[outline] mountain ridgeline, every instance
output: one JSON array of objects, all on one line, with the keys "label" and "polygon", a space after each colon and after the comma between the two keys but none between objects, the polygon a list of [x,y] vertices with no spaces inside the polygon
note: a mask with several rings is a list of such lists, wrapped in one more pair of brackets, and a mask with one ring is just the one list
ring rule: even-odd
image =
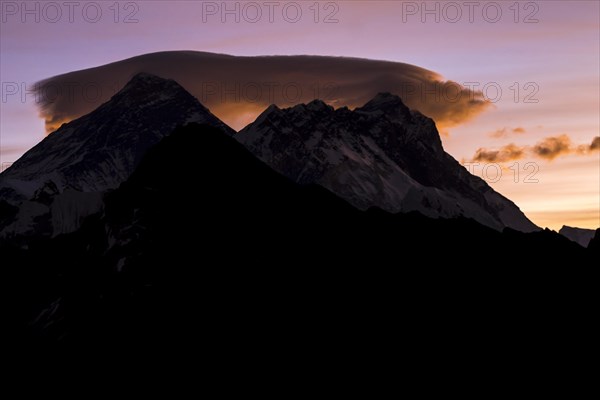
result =
[{"label": "mountain ridgeline", "polygon": [[[571,288],[582,272],[557,270],[547,267],[558,259],[584,266],[591,263],[591,252],[551,231],[524,233],[508,229],[502,233],[469,219],[432,219],[417,213],[393,214],[374,208],[363,212],[318,185],[299,185],[266,166],[232,138],[208,125],[189,125],[176,131],[150,150],[129,179],[105,198],[104,213],[89,217],[79,231],[52,239],[31,241],[27,250],[4,245],[2,249],[12,299],[18,306],[17,336],[26,338],[26,346],[50,342],[77,348],[89,343],[112,346],[154,346],[158,343],[193,343],[210,325],[210,340],[236,343],[239,329],[248,333],[244,340],[271,346],[301,337],[316,324],[322,329],[349,330],[356,319],[374,321],[368,329],[376,329],[394,313],[398,298],[423,298],[416,309],[439,313],[439,295],[463,303],[477,295],[478,301],[467,306],[477,314],[490,312],[483,299],[503,299],[503,306],[520,303],[532,295],[531,288],[554,290],[554,281],[561,280]],[[558,302],[575,299],[568,290],[544,295]],[[281,336],[266,344],[273,329],[284,330]],[[507,286],[511,288],[511,298],[504,299]],[[198,317],[207,324],[195,325]]]},{"label": "mountain ridgeline", "polygon": [[283,110],[272,106],[235,137],[258,157],[279,172],[298,183],[317,183],[363,210],[374,206],[393,213],[417,211],[426,216],[448,218],[463,216],[498,230],[508,227],[525,232],[539,230],[512,202],[496,192],[481,179],[472,175],[444,150],[434,121],[417,111],[409,110],[398,96],[383,92],[363,106],[352,111],[346,108],[335,109],[318,100]]},{"label": "mountain ridgeline", "polygon": [[[552,304],[579,299],[587,293],[574,288],[599,248],[586,249],[554,232],[535,228],[512,203],[469,174],[443,150],[433,121],[403,106],[399,98],[385,93],[358,110],[334,110],[319,101],[285,110],[271,107],[238,136],[172,82],[142,74],[100,109],[61,128],[77,142],[76,148],[57,130],[0,177],[16,191],[34,171],[47,174],[35,184],[52,178],[56,188],[21,200],[12,197],[0,202],[0,219],[7,226],[19,226],[23,208],[37,202],[54,214],[56,200],[70,188],[82,194],[89,190],[101,193],[97,209],[69,233],[31,236],[0,239],[5,275],[3,291],[11,294],[14,333],[30,349],[50,343],[78,347],[88,344],[119,346],[194,343],[202,332],[218,343],[236,343],[242,330],[245,343],[272,345],[307,336],[313,328],[364,332],[354,326],[358,320],[378,331],[397,311],[399,296],[409,303],[417,300],[421,316],[436,315],[449,300],[483,316],[491,311],[481,300],[496,298],[517,308],[532,296],[531,287],[550,293],[559,280],[565,289],[552,294]],[[95,167],[110,159],[107,145],[129,161],[110,164],[119,171]],[[578,267],[568,272],[548,267],[559,260]],[[51,172],[38,160],[48,150]],[[137,144],[145,132],[154,139]],[[30,229],[35,229],[41,218],[34,218]],[[167,111],[151,108],[164,103]],[[510,298],[505,298],[506,287],[511,287]],[[127,141],[127,132],[137,136]],[[157,95],[154,89],[167,88]]]},{"label": "mountain ridgeline", "polygon": [[193,122],[204,123],[217,127],[230,136],[235,132],[216,117],[176,82],[140,72],[131,81],[108,101],[89,114],[63,125],[27,152],[8,169],[0,175],[0,199],[9,204],[19,206],[19,213],[13,218],[0,218],[0,237],[54,236],[76,230],[86,217],[101,210],[103,196],[107,191],[115,189],[129,177],[149,148],[171,133],[176,127]]}]

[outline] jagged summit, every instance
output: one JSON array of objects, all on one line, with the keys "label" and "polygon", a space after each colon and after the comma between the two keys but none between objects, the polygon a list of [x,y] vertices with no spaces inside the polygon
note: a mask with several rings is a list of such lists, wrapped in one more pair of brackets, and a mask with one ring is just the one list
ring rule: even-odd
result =
[{"label": "jagged summit", "polygon": [[538,230],[513,203],[496,192],[481,179],[470,174],[444,150],[434,121],[418,112],[410,110],[397,95],[383,92],[378,94],[363,106],[352,111],[346,108],[334,109],[318,99],[308,104],[281,109],[272,106],[254,122],[239,132],[235,137],[257,156],[280,173],[301,184],[318,183],[359,208],[366,209],[375,206],[391,212],[404,212],[417,211],[432,217],[449,217],[465,216],[499,230],[508,227],[524,231]]},{"label": "jagged summit", "polygon": [[[334,111],[334,108],[323,101],[319,99],[314,100],[305,104],[304,103],[298,104],[288,108],[284,108],[283,110],[289,110],[295,113],[313,112],[320,113],[329,113]],[[280,110],[282,109],[276,108],[272,110]],[[271,109],[271,107],[268,108]]]},{"label": "jagged summit", "polygon": [[404,107],[408,108],[403,102],[400,96],[395,95],[389,92],[380,92],[372,99],[363,106],[362,109],[370,109],[375,108],[379,109],[383,108]]},{"label": "jagged summit", "polygon": [[143,72],[141,72],[134,75],[117,94],[121,96],[127,94],[129,94],[133,91],[138,91],[149,90],[156,91],[165,90],[173,92],[174,91],[182,91],[188,93],[185,89],[174,80]]},{"label": "jagged summit", "polygon": [[306,108],[311,111],[334,111],[334,108],[323,101],[318,99],[315,99],[306,105]]},{"label": "jagged summit", "polygon": [[162,85],[169,84],[175,86],[180,86],[177,82],[171,79],[160,77],[156,75],[144,72],[139,72],[134,75],[127,83],[124,88],[133,87],[143,85]]},{"label": "jagged summit", "polygon": [[[411,123],[413,122],[413,114],[422,115],[417,111],[412,111],[404,104],[400,97],[389,92],[381,92],[363,106],[356,108],[353,112],[364,114],[374,114],[380,117],[385,117],[389,119]],[[315,118],[320,114],[332,114],[336,112],[342,116],[351,111],[346,107],[341,107],[336,109],[322,100],[316,99],[308,103],[304,103],[285,108],[281,108],[274,104],[270,105],[256,120],[263,120],[269,115],[274,116],[274,113],[280,116],[285,115],[289,117],[290,113],[297,114],[306,114],[309,119]],[[314,113],[314,115],[309,114]]]},{"label": "jagged summit", "polygon": [[113,96],[107,104],[112,103],[111,106],[151,107],[159,108],[166,102],[175,100],[184,103],[193,103],[195,107],[208,111],[208,109],[198,102],[199,101],[174,80],[163,78],[150,74],[142,72],[134,75],[122,89]]},{"label": "jagged summit", "polygon": [[174,80],[157,76],[157,75],[144,72],[138,72],[131,78],[128,84],[134,85],[140,82],[145,82],[149,83],[150,82],[159,83],[170,82],[174,83],[178,85]]},{"label": "jagged summit", "polygon": [[386,92],[381,92],[363,106],[355,110],[356,112],[371,113],[378,113],[383,116],[384,115],[388,118],[392,118],[407,122],[412,122],[412,115],[411,111],[403,102],[399,96]]}]

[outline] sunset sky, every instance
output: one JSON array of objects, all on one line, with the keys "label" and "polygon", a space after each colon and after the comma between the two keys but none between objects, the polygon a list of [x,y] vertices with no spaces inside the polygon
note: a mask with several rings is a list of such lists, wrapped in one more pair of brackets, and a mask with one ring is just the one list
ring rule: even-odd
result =
[{"label": "sunset sky", "polygon": [[[31,88],[38,81],[57,75],[94,67],[148,53],[172,50],[190,50],[245,56],[272,55],[318,55],[354,57],[407,63],[435,72],[445,79],[481,90],[485,87],[490,106],[456,125],[440,126],[445,149],[458,160],[471,166],[478,175],[486,168],[486,180],[498,191],[515,202],[535,224],[557,230],[563,225],[593,228],[600,226],[600,155],[598,138],[600,130],[600,1],[546,1],[448,2],[367,1],[227,2],[229,13],[222,14],[224,2],[178,1],[153,1],[119,2],[118,13],[114,2],[80,2],[71,10],[62,3],[2,1],[0,40],[2,96],[0,120],[0,163],[10,163],[43,138],[46,133],[33,93],[21,93],[22,87]],[[214,113],[237,129],[254,117],[254,112],[236,116]],[[488,167],[489,163],[498,163],[503,174],[498,180],[496,166]]]}]

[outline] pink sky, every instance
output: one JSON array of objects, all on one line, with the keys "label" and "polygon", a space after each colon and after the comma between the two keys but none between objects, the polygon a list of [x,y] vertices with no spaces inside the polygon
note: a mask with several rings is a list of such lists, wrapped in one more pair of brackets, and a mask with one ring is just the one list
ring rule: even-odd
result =
[{"label": "pink sky", "polygon": [[[437,72],[445,78],[464,84],[473,82],[490,87],[490,96],[494,96],[493,87],[502,88],[502,96],[489,110],[465,124],[451,128],[443,138],[445,149],[459,160],[470,160],[479,148],[496,149],[511,143],[530,149],[548,137],[568,135],[574,146],[589,144],[600,132],[599,110],[600,106],[600,7],[598,1],[522,1],[474,2],[472,17],[465,2],[427,2],[425,9],[434,11],[423,14],[422,2],[391,1],[275,2],[272,23],[265,2],[226,2],[230,9],[238,8],[239,23],[235,14],[220,15],[223,2],[179,1],[153,1],[119,2],[119,13],[115,14],[114,1],[78,2],[69,21],[69,10],[59,1],[61,16],[46,2],[27,2],[29,14],[23,14],[23,2],[3,2],[0,32],[2,98],[0,121],[0,163],[11,162],[44,137],[44,123],[38,116],[33,96],[12,95],[7,90],[16,84],[29,86],[42,79],[75,70],[93,67],[141,54],[169,50],[194,50],[240,55],[303,54],[347,56],[405,62]],[[563,224],[592,228],[600,226],[600,152],[581,154],[574,151],[551,160],[540,158],[530,153],[518,160],[521,171],[515,183],[513,161],[502,163],[503,177],[491,185],[515,202],[538,225],[559,229]],[[536,163],[538,183],[525,183],[523,166],[529,162]],[[503,129],[506,134],[500,138],[492,134]],[[255,4],[262,10],[262,17],[257,17]],[[523,102],[527,94],[536,102]],[[214,11],[218,9],[216,14],[207,15],[202,11]],[[517,86],[520,93],[516,102],[514,96]],[[296,14],[297,4],[302,11],[302,16]],[[513,133],[514,128],[521,128],[525,132]],[[97,18],[96,9],[103,11]]]}]

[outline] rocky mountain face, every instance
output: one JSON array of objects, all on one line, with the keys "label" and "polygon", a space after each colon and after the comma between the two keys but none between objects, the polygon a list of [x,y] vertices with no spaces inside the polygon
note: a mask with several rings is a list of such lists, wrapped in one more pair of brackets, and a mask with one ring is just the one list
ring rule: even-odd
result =
[{"label": "rocky mountain face", "polygon": [[0,200],[19,207],[17,214],[0,216],[0,237],[36,234],[57,234],[69,232],[79,227],[85,217],[99,211],[104,193],[117,187],[129,177],[148,149],[170,133],[178,126],[193,122],[204,123],[217,127],[231,136],[234,132],[174,81],[143,73],[134,76],[128,84],[107,102],[91,113],[64,125],[49,135],[0,175]]},{"label": "rocky mountain face", "polygon": [[565,225],[560,229],[558,233],[579,244],[584,247],[588,247],[588,246],[595,235],[596,231],[592,229],[586,229],[574,227],[570,227]]},{"label": "rocky mountain face", "polygon": [[597,228],[593,237],[590,241],[587,248],[596,254],[600,254],[600,228]]},{"label": "rocky mountain face", "polygon": [[399,97],[388,93],[381,93],[362,107],[352,110],[345,108],[335,109],[318,100],[286,109],[271,106],[251,124],[234,136],[255,155],[280,173],[301,184],[316,183],[330,190],[360,209],[375,207],[394,213],[417,211],[427,216],[449,218],[463,216],[498,230],[508,227],[525,232],[539,230],[519,209],[515,204],[495,191],[483,180],[472,175],[443,149],[439,134],[433,120],[405,106]]},{"label": "rocky mountain face", "polygon": [[[547,308],[553,322],[559,309],[572,314],[572,307],[558,307],[577,298],[572,291],[594,254],[552,231],[525,233],[509,229],[499,232],[466,218],[434,219],[415,213],[394,215],[376,208],[360,211],[321,186],[298,184],[275,172],[222,130],[205,125],[191,124],[176,130],[151,149],[127,181],[105,196],[103,212],[90,217],[76,232],[36,241],[25,249],[0,241],[3,264],[3,293],[8,293],[19,321],[6,323],[28,350],[42,343],[58,343],[76,350],[83,348],[139,350],[162,348],[184,353],[202,337],[202,345],[218,351],[249,342],[256,350],[309,340],[309,347],[323,342],[319,331],[332,329],[334,342],[349,334],[379,342],[383,337],[396,342],[397,331],[387,329],[399,307],[416,319],[410,324],[427,327],[414,335],[431,334],[431,343],[438,334],[440,308],[443,323],[481,323],[481,316],[490,316],[492,329],[497,329],[497,313],[490,313],[490,303],[510,319],[523,318],[523,324],[538,324],[523,302],[549,298],[558,305]],[[549,265],[563,259],[583,268],[553,270]],[[454,340],[474,341],[459,330]],[[558,290],[553,281],[559,279],[564,290]]]},{"label": "rocky mountain face", "polygon": [[[277,171],[300,184],[317,183],[363,210],[374,206],[393,213],[417,211],[427,216],[448,218],[465,216],[498,230],[508,227],[523,231],[532,231],[537,229],[514,204],[493,190],[482,180],[471,175],[444,151],[434,122],[417,111],[409,110],[396,95],[382,93],[362,107],[352,111],[346,108],[335,110],[319,100],[282,110],[272,105],[256,121],[234,136],[254,154]],[[29,151],[0,176],[0,197],[7,205],[0,208],[0,236],[37,235],[55,235],[76,230],[85,218],[101,209],[103,195],[127,179],[148,149],[178,127],[192,122],[209,124],[233,136],[233,131],[175,82],[146,74],[138,74],[109,101],[90,114],[62,126]]]}]

